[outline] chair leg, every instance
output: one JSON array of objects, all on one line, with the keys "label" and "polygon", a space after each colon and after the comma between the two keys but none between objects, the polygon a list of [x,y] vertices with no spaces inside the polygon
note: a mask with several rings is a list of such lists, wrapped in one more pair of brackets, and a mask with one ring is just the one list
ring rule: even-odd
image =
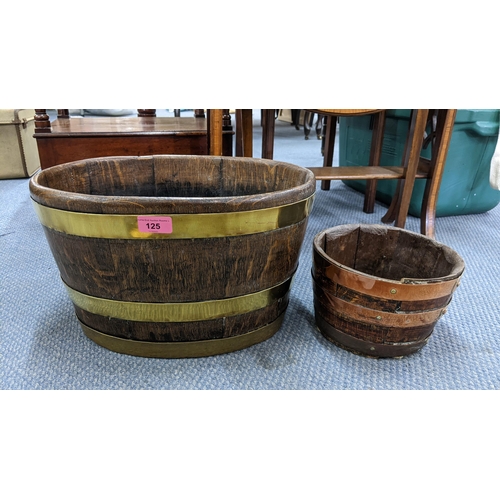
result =
[{"label": "chair leg", "polygon": [[[336,131],[336,127],[337,117],[332,115],[326,115],[325,118],[326,125],[325,138],[324,154],[323,165],[325,167],[331,167],[333,163],[334,149]],[[323,180],[321,183],[321,190],[329,190],[331,185],[331,181],[327,180]]]},{"label": "chair leg", "polygon": [[421,233],[431,238],[435,238],[435,228],[436,208],[439,190],[451,139],[452,132],[457,110],[453,109],[451,110],[438,110],[436,133],[436,137],[432,145],[432,155],[422,203],[421,216]]}]

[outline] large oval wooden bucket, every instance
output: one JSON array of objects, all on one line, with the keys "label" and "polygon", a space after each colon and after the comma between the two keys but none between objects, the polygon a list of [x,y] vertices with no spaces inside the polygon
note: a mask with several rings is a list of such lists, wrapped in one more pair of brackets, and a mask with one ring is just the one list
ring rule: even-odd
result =
[{"label": "large oval wooden bucket", "polygon": [[398,228],[378,225],[344,225],[325,230],[316,235],[313,244],[313,274],[314,303],[316,322],[323,336],[337,345],[353,352],[374,357],[398,357],[416,352],[426,344],[438,319],[444,314],[465,267],[463,260],[454,250],[422,235]]},{"label": "large oval wooden bucket", "polygon": [[304,168],[276,161],[243,158],[162,155],[143,157],[97,158],[60,165],[37,173],[30,181],[31,197],[63,280],[85,334],[98,344],[118,352],[147,357],[194,357],[223,353],[241,349],[270,338],[280,327],[288,302],[291,280],[295,272],[315,189],[314,175]]}]

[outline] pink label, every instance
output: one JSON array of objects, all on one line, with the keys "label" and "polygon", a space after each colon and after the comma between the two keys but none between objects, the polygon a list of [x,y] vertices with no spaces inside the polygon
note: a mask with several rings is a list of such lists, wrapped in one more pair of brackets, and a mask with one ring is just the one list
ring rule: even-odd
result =
[{"label": "pink label", "polygon": [[161,217],[137,216],[138,228],[139,231],[145,233],[163,233],[168,234],[172,233],[172,217]]}]

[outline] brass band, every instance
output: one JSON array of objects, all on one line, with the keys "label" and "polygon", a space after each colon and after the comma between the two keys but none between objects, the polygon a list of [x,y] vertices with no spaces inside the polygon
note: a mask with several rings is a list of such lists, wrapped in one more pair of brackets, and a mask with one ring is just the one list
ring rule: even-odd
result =
[{"label": "brass band", "polygon": [[273,287],[250,294],[230,298],[197,302],[167,303],[155,303],[120,301],[100,298],[84,294],[73,289],[65,284],[69,297],[76,306],[88,312],[102,316],[132,321],[161,323],[174,322],[172,323],[209,320],[243,314],[260,309],[269,305],[278,299],[284,297],[291,286],[292,278],[289,278],[283,282]]},{"label": "brass band", "polygon": [[[176,239],[213,238],[260,233],[285,227],[298,223],[307,217],[312,209],[314,194],[310,197],[291,204],[257,210],[234,212],[191,214],[142,214],[138,215],[122,214],[103,214],[76,212],[61,210],[48,207],[33,201],[35,210],[42,225],[60,232],[78,236],[111,239]],[[159,217],[170,217],[172,221],[172,233],[147,233],[138,231],[138,216]]]},{"label": "brass band", "polygon": [[162,358],[184,358],[210,356],[227,353],[246,348],[270,338],[280,329],[285,314],[283,312],[275,321],[256,330],[238,336],[210,340],[177,342],[153,342],[124,339],[105,334],[89,327],[81,322],[80,323],[85,335],[97,344],[114,352],[136,356]]}]

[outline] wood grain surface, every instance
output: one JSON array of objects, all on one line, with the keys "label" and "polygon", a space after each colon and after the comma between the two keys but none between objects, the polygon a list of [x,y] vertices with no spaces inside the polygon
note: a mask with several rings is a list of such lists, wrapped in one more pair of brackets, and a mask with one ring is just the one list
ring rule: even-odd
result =
[{"label": "wood grain surface", "polygon": [[381,226],[357,225],[345,225],[323,231],[316,236],[313,247],[313,284],[315,313],[323,335],[333,342],[357,353],[377,357],[401,356],[414,352],[422,347],[432,332],[437,321],[445,313],[465,267],[463,260],[455,251],[427,237],[398,228]]},{"label": "wood grain surface", "polygon": [[[298,222],[261,233],[209,238],[177,239],[111,239],[77,236],[46,227],[44,231],[64,283],[72,289],[89,296],[113,301],[148,303],[196,303],[249,295],[271,288],[291,278],[296,270],[308,219],[306,215]],[[153,156],[144,157],[103,158],[79,161],[43,170],[32,178],[30,184],[31,196],[36,203],[65,211],[104,214],[181,214],[232,213],[242,211],[254,211],[277,206],[286,206],[311,197],[315,190],[314,175],[304,168],[276,161],[208,156]],[[132,321],[96,314],[75,305],[76,313],[82,323],[100,332],[122,338],[144,341],[175,342],[216,339],[241,335],[273,322],[286,310],[289,294],[288,290],[259,309],[231,316],[201,321],[165,322]]]}]

